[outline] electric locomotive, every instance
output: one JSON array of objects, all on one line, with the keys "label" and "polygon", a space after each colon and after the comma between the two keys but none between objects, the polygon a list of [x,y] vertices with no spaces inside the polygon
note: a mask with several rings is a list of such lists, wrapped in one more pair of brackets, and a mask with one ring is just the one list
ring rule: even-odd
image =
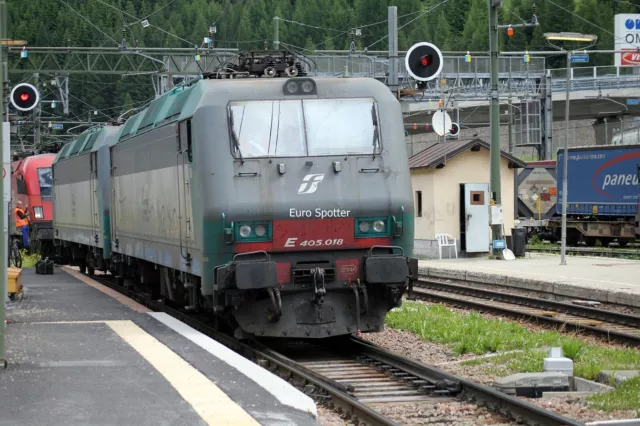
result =
[{"label": "electric locomotive", "polygon": [[[402,296],[417,277],[417,260],[412,257],[414,234],[413,201],[400,104],[383,83],[371,78],[205,78],[162,95],[121,126],[108,126],[84,134],[61,150],[54,164],[54,227],[59,248],[68,261],[91,273],[97,270],[110,271],[120,283],[190,310],[206,311],[232,325],[238,337],[323,338],[352,333],[382,330],[387,311],[401,304]],[[298,75],[292,67],[286,75]]]},{"label": "electric locomotive", "polygon": [[11,193],[12,204],[10,211],[9,229],[11,234],[16,234],[15,217],[13,211],[16,206],[16,201],[21,201],[23,207],[29,214],[29,239],[30,245],[35,252],[47,256],[53,253],[52,204],[52,163],[56,154],[37,154],[20,159],[11,163]]}]

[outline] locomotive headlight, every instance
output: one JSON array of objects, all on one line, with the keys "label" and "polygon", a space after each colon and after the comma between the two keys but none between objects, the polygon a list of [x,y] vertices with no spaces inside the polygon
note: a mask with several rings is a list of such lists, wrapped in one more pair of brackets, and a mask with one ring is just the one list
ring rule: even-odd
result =
[{"label": "locomotive headlight", "polygon": [[245,222],[235,223],[235,238],[238,243],[261,242],[267,242],[272,240],[272,221],[252,221],[250,222]]},{"label": "locomotive headlight", "polygon": [[388,236],[390,236],[389,217],[364,217],[362,218],[356,218],[355,231],[355,238],[378,238]]},{"label": "locomotive headlight", "polygon": [[40,206],[35,206],[34,208],[33,206],[34,215],[35,219],[43,219],[44,217],[43,212],[43,208]]},{"label": "locomotive headlight", "polygon": [[261,237],[263,237],[266,233],[266,227],[263,225],[257,225],[254,231],[256,236]]},{"label": "locomotive headlight", "polygon": [[251,236],[251,227],[248,225],[244,225],[239,228],[239,235],[243,238],[247,238]]},{"label": "locomotive headlight", "polygon": [[283,90],[285,95],[313,95],[317,94],[317,88],[316,84],[314,80],[310,78],[305,78],[295,77],[286,81],[283,86]]},{"label": "locomotive headlight", "polygon": [[385,222],[381,220],[378,220],[373,222],[373,230],[378,233],[385,231],[386,227]]},{"label": "locomotive headlight", "polygon": [[312,81],[310,80],[306,80],[302,82],[301,87],[303,92],[307,93],[311,93],[314,89],[314,85]]},{"label": "locomotive headlight", "polygon": [[299,91],[299,86],[297,82],[293,80],[289,80],[285,85],[285,92],[288,94],[295,94]]}]

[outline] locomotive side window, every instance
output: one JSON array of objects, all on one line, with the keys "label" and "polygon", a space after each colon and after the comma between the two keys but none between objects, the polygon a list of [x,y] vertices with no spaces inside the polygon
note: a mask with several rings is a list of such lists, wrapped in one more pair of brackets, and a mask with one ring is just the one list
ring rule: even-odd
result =
[{"label": "locomotive side window", "polygon": [[37,170],[39,182],[40,190],[40,195],[46,197],[50,197],[52,194],[52,170],[49,166],[45,168],[38,168]]},{"label": "locomotive side window", "polygon": [[373,120],[372,114],[377,114],[373,99],[326,99],[321,100],[254,101],[232,102],[229,107],[230,113],[230,124],[233,128],[233,144],[236,157],[242,156],[244,158],[273,156],[277,157],[364,154],[379,153],[380,143],[374,130],[378,120]]},{"label": "locomotive side window", "polygon": [[17,194],[22,195],[28,195],[26,184],[24,180],[24,176],[18,175],[16,181],[16,186]]},{"label": "locomotive side window", "polygon": [[191,120],[185,120],[180,123],[179,134],[179,138],[178,142],[179,144],[178,149],[181,151],[186,149],[188,162],[191,163],[193,162],[192,141],[192,137]]},{"label": "locomotive side window", "polygon": [[191,122],[189,119],[187,122],[187,145],[188,159],[189,163],[193,162],[192,141],[192,135]]}]

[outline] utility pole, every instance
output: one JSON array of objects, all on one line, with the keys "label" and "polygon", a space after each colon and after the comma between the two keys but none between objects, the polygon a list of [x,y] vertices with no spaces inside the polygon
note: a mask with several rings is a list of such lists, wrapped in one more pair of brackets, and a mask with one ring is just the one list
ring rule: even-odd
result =
[{"label": "utility pole", "polygon": [[[5,306],[7,294],[7,282],[4,271],[0,276],[2,277],[0,285],[0,290],[2,294],[0,298],[0,368],[6,368],[7,365],[5,355]],[[0,192],[2,199],[0,203],[0,217],[2,220],[2,232],[0,240],[0,256],[3,266],[7,259],[6,251],[7,249],[7,229],[4,225],[8,220],[7,212],[5,212],[4,187],[4,176],[0,181]],[[4,128],[4,98],[0,103],[0,119],[2,122],[2,129],[0,139],[0,162],[3,166],[3,173],[7,173],[4,169],[4,139],[5,135]],[[5,40],[6,28],[6,0],[0,0],[0,14],[3,14],[0,18],[0,36]],[[0,84],[4,85],[5,74],[4,67],[0,66]],[[0,64],[4,63],[4,46],[0,44]]]},{"label": "utility pole", "polygon": [[[501,205],[500,147],[500,127],[499,104],[498,79],[498,8],[501,4],[501,0],[489,0],[489,29],[490,73],[491,94],[490,115],[490,132],[491,136],[490,151],[490,185],[491,195],[490,199],[496,204]],[[492,240],[497,240],[501,239],[502,232],[500,225],[492,225]]]},{"label": "utility pole", "polygon": [[[492,194],[491,199],[496,205],[501,205],[500,146],[500,124],[499,105],[498,74],[498,58],[499,54],[498,33],[499,29],[507,29],[507,35],[512,36],[514,32],[514,28],[524,28],[538,26],[538,21],[534,7],[532,11],[532,18],[530,23],[526,23],[513,25],[498,25],[498,7],[501,6],[502,0],[488,0],[489,14],[489,36],[491,93],[490,116],[491,143],[490,146],[490,185]],[[492,225],[492,234],[493,240],[498,240],[502,238],[502,230],[501,225]]]},{"label": "utility pole", "polygon": [[565,41],[574,42],[579,41],[592,43],[585,48],[593,46],[598,41],[598,36],[578,33],[564,33],[545,33],[544,35],[548,44],[559,50],[563,50],[566,55],[566,82],[565,99],[565,137],[563,153],[563,167],[562,200],[561,233],[561,260],[560,265],[566,265],[566,247],[567,225],[568,184],[568,150],[569,128],[569,110],[571,77],[571,58],[574,51],[568,49],[564,49],[552,43],[552,41]]},{"label": "utility pole", "polygon": [[279,36],[279,22],[280,18],[277,16],[273,17],[274,23],[274,35],[273,46],[273,50],[279,50],[280,45]]},{"label": "utility pole", "polygon": [[398,83],[398,41],[397,37],[398,33],[397,22],[397,6],[389,6],[388,9],[389,55],[389,79],[388,84],[391,91],[397,99],[399,98]]},{"label": "utility pole", "polygon": [[567,51],[566,58],[566,80],[565,103],[565,137],[563,155],[563,177],[562,192],[563,196],[561,222],[561,265],[566,265],[566,245],[567,223],[567,215],[568,175],[568,152],[569,118],[570,87],[571,79],[571,51]]},{"label": "utility pole", "polygon": [[508,107],[508,136],[509,150],[509,154],[513,155],[514,151],[513,136],[513,111],[512,100],[511,77],[511,61],[509,61],[509,73],[508,88],[509,92]]},{"label": "utility pole", "polygon": [[[35,123],[34,144],[37,149],[41,145],[41,131],[40,127],[41,121],[41,112],[40,101],[36,106],[34,113],[35,117],[34,118]],[[38,91],[40,90],[39,85],[39,73],[35,73],[34,76],[35,82],[35,86]]]}]

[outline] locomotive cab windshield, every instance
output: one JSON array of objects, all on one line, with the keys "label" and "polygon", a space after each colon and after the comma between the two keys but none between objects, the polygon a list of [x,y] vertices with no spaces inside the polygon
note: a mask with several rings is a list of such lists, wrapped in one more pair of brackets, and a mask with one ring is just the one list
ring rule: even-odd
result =
[{"label": "locomotive cab windshield", "polygon": [[263,157],[294,157],[365,154],[379,153],[381,146],[377,120],[377,112],[374,99],[369,98],[311,99],[293,100],[241,101],[231,102],[229,106],[230,125],[232,129],[233,138],[237,138],[237,143],[233,143],[236,157],[250,158]]},{"label": "locomotive cab windshield", "polygon": [[52,176],[52,167],[47,167],[45,168],[38,168],[37,170],[40,189],[40,195],[43,197],[52,197],[52,189],[53,185]]}]

